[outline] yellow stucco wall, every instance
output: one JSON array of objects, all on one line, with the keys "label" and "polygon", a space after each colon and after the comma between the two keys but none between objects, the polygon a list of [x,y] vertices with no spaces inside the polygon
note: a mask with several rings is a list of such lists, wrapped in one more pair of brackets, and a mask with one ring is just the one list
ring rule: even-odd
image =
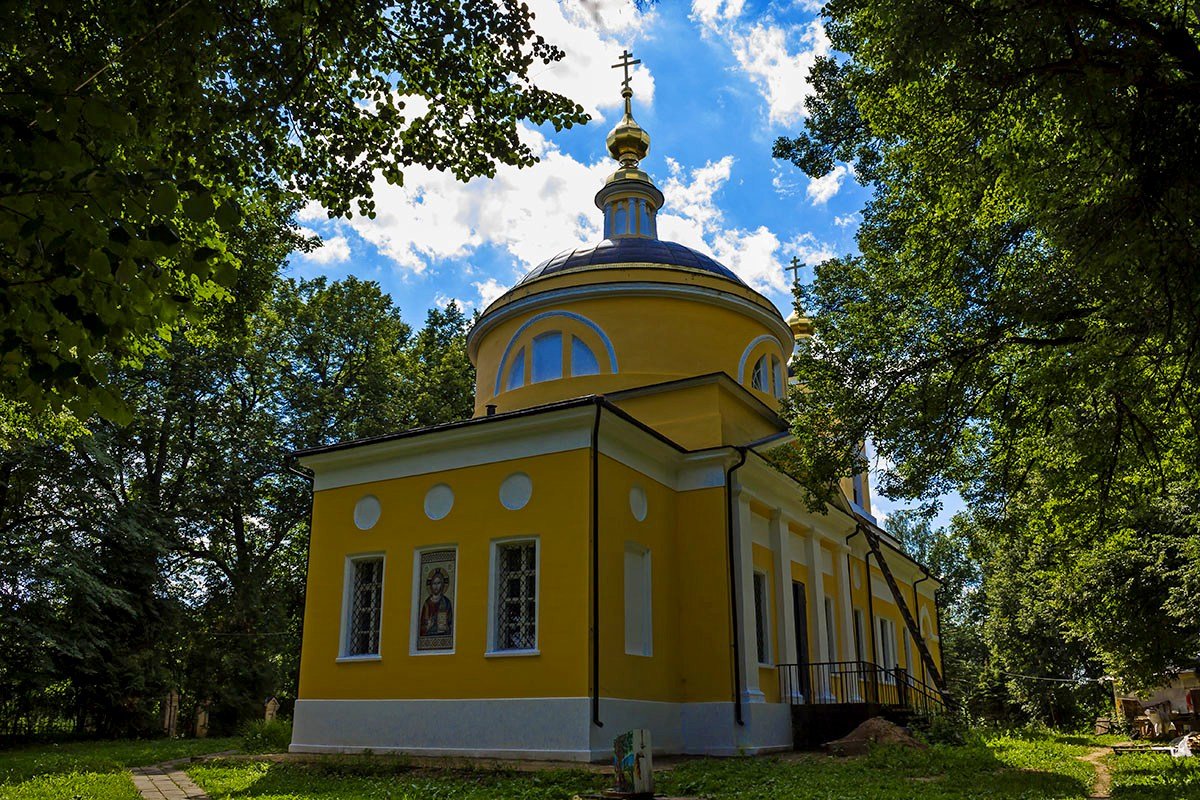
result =
[{"label": "yellow stucco wall", "polygon": [[681,649],[680,663],[683,676],[682,699],[688,703],[730,700],[732,683],[731,620],[728,549],[726,535],[726,494],[722,487],[685,492],[678,495],[677,503],[679,574],[685,576],[679,583],[678,639]]},{"label": "yellow stucco wall", "polygon": [[[315,492],[299,689],[303,699],[540,697],[585,697],[588,687],[588,593],[579,589],[588,585],[588,450],[582,450]],[[538,536],[540,551],[538,642],[541,653],[536,656],[486,657],[491,541],[512,536]],[[409,656],[415,547],[452,544],[458,545],[455,653]],[[345,563],[348,554],[385,553],[381,654],[379,661],[338,662]],[[511,512],[500,505],[497,493],[502,480],[519,469],[532,477],[535,495],[524,509]],[[433,522],[423,512],[424,495],[431,486],[445,482],[455,490],[454,508],[446,518]],[[352,522],[354,503],[366,493],[378,496],[383,510],[379,522],[369,531],[358,530]]]}]

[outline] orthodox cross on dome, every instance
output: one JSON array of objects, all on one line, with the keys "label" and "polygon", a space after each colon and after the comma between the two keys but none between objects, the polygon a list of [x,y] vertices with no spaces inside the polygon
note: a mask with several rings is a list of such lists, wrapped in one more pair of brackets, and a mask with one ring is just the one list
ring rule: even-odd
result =
[{"label": "orthodox cross on dome", "polygon": [[621,60],[620,63],[612,65],[612,68],[623,68],[624,72],[624,79],[622,83],[622,92],[623,96],[627,91],[631,96],[632,92],[630,85],[631,76],[630,73],[630,67],[642,63],[640,59],[633,59],[630,51],[626,50],[620,55]]},{"label": "orthodox cross on dome", "polygon": [[799,271],[804,265],[798,257],[794,256],[792,257],[790,266],[783,268],[792,273],[792,282],[794,283],[798,281],[798,275]]}]

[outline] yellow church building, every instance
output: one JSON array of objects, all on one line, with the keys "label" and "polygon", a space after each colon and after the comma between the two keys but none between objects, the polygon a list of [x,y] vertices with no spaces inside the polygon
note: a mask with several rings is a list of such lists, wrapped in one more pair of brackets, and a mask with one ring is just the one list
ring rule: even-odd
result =
[{"label": "yellow church building", "polygon": [[475,416],[470,420],[298,452],[295,461],[313,475],[313,512],[293,752],[382,752],[594,761],[610,758],[612,738],[629,728],[649,728],[654,752],[730,755],[789,749],[802,740],[824,741],[855,715],[941,703],[936,578],[904,555],[874,521],[865,474],[843,480],[844,497],[824,515],[811,513],[799,484],[771,464],[769,452],[790,442],[789,426],[778,416],[796,337],[808,335],[807,319],[785,320],[771,303],[710,256],[657,237],[656,220],[665,198],[638,164],[649,149],[649,135],[633,120],[626,80],[624,116],[606,141],[618,166],[595,197],[604,219],[604,241],[548,259],[486,309],[469,335],[469,352],[477,371]]}]

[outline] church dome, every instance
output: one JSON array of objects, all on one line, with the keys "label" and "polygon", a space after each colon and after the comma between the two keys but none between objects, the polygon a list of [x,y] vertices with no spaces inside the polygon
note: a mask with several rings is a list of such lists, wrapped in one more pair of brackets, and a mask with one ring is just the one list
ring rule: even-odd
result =
[{"label": "church dome", "polygon": [[485,309],[468,336],[468,353],[476,367],[476,416],[492,407],[505,412],[592,394],[604,394],[719,373],[729,376],[773,409],[785,389],[786,368],[794,343],[792,330],[771,301],[752,289],[731,270],[696,249],[657,238],[657,214],[665,198],[639,163],[649,150],[651,136],[633,119],[628,79],[623,88],[624,114],[605,143],[619,165],[596,194],[595,204],[603,213],[603,239],[596,245],[566,250],[538,265]]},{"label": "church dome", "polygon": [[543,262],[524,276],[515,286],[521,286],[537,279],[563,272],[583,270],[617,264],[664,265],[679,269],[690,270],[712,274],[746,287],[745,283],[732,271],[712,258],[696,250],[674,242],[656,239],[640,238],[618,238],[605,240],[593,246],[566,250]]}]

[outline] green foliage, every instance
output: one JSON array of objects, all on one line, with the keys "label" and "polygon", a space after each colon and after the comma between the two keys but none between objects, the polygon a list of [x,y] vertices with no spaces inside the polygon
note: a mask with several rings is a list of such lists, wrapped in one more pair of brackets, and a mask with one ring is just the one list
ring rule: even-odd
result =
[{"label": "green foliage", "polygon": [[397,185],[410,165],[450,171],[460,180],[494,174],[497,164],[530,165],[536,156],[517,136],[520,121],[568,127],[588,119],[580,106],[535,86],[530,75],[564,54],[531,30],[532,13],[523,3],[474,1],[450,5],[362,0],[331,7],[294,0],[267,5],[241,0],[190,0],[170,6],[147,1],[89,4],[50,0],[6,7],[0,31],[0,257],[0,394],[6,405],[26,405],[35,416],[47,409],[65,409],[81,420],[96,412],[116,422],[131,420],[110,373],[158,354],[185,322],[197,322],[212,300],[230,300],[243,264],[232,244],[243,218],[255,202],[278,206],[299,198],[320,203],[334,215],[373,214],[372,183],[377,175]]},{"label": "green foliage", "polygon": [[1120,1],[1095,4],[832,0],[824,8],[832,43],[845,57],[820,59],[811,74],[818,94],[802,135],[776,142],[775,153],[816,176],[845,161],[872,191],[857,238],[860,254],[825,262],[797,299],[815,319],[816,336],[801,347],[795,369],[806,385],[790,399],[798,438],[794,469],[820,498],[829,498],[834,479],[857,470],[858,443],[869,437],[895,467],[881,482],[885,495],[931,501],[947,490],[960,489],[973,508],[977,540],[996,545],[981,555],[989,615],[1006,614],[988,641],[1011,672],[1020,661],[1069,676],[1107,672],[1138,681],[1189,661],[1200,648],[1196,627],[1199,449],[1194,420],[1200,418],[1200,161],[1200,21],[1194,4]]},{"label": "green foliage", "polygon": [[286,720],[276,719],[268,721],[259,719],[246,722],[240,727],[241,751],[248,753],[284,753],[288,751],[292,737],[292,724]]},{"label": "green foliage", "polygon": [[[95,418],[70,446],[32,440],[0,455],[0,611],[0,686],[15,694],[65,682],[71,689],[70,708],[83,730],[114,734],[149,731],[156,725],[158,703],[171,686],[182,690],[182,724],[188,724],[198,704],[209,702],[212,730],[233,732],[242,720],[260,715],[263,696],[295,697],[308,532],[308,484],[288,469],[286,454],[291,450],[445,421],[470,411],[472,377],[452,374],[463,362],[466,323],[456,309],[431,312],[431,324],[415,337],[379,285],[351,278],[340,282],[279,280],[274,271],[293,246],[286,224],[276,228],[268,217],[240,238],[237,302],[212,304],[202,324],[190,325],[158,355],[111,371],[112,379],[137,413],[127,426]],[[415,371],[442,364],[443,383],[431,386]]]}]

